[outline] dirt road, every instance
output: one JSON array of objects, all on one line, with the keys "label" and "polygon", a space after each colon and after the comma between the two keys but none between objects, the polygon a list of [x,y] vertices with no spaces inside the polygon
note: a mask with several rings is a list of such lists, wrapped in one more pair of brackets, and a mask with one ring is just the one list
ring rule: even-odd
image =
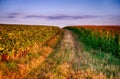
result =
[{"label": "dirt road", "polygon": [[55,49],[55,51],[47,58],[45,62],[42,63],[39,67],[35,69],[29,74],[27,76],[25,79],[93,79],[91,78],[96,79],[105,79],[102,74],[98,75],[97,76],[95,72],[93,72],[93,70],[89,62],[91,62],[91,60],[88,53],[85,52],[82,46],[83,45],[80,45],[76,39],[74,34],[71,32],[67,30],[64,31],[64,36],[62,41],[61,42],[61,43],[57,49]]}]

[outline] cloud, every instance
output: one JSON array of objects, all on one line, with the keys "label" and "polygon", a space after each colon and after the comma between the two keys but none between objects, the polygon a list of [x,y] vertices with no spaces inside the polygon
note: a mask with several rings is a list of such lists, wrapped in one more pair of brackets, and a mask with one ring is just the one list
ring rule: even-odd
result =
[{"label": "cloud", "polygon": [[36,15],[27,15],[29,16],[25,16],[25,18],[42,18],[52,20],[59,20],[72,19],[78,19],[91,18],[95,18],[100,16],[90,15],[83,15],[79,16],[67,15],[52,15],[48,16]]},{"label": "cloud", "polygon": [[120,15],[110,15],[112,16],[108,16],[108,18],[113,19],[119,21],[120,21]]},{"label": "cloud", "polygon": [[8,15],[19,15],[23,13],[21,13],[15,12],[17,13],[11,13]]},{"label": "cloud", "polygon": [[16,16],[10,15],[8,16],[4,18],[16,18]]},{"label": "cloud", "polygon": [[33,15],[29,15],[25,16],[25,18],[45,18],[45,16]]},{"label": "cloud", "polygon": [[10,13],[4,18],[16,18],[22,14],[23,13],[19,13],[15,12],[17,13]]},{"label": "cloud", "polygon": [[11,13],[7,14],[4,18],[14,18],[23,17],[23,19],[26,18],[36,18],[41,19],[54,20],[72,20],[79,19],[83,19],[88,18],[86,19],[91,18],[96,18],[101,16],[91,15],[34,15],[26,14],[26,15],[22,13],[16,12]]}]

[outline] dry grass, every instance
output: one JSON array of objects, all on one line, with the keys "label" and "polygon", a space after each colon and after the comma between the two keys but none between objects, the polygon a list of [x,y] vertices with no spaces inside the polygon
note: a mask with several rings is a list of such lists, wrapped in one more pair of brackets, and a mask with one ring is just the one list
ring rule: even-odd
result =
[{"label": "dry grass", "polygon": [[[107,69],[112,72],[115,70],[115,72],[119,71],[119,67],[115,65],[112,66],[108,64],[104,65],[103,65],[106,60],[101,60],[97,58],[94,57],[90,52],[86,52],[82,44],[78,44],[78,43],[75,38],[71,32],[65,32],[65,35],[61,43],[55,51],[37,68],[32,71],[25,79],[119,79],[119,74],[113,75],[115,74],[109,73],[111,74],[107,75],[107,71],[105,69]],[[93,50],[92,52],[94,52]],[[105,70],[105,72],[103,71]]]},{"label": "dry grass", "polygon": [[[53,47],[56,46],[57,42],[59,38],[59,35],[56,35],[55,37],[51,39],[51,42],[50,39],[48,43],[46,47],[46,45],[43,45],[36,43],[30,48],[30,50],[26,56],[22,57],[19,59],[10,60],[7,62],[0,62],[0,79],[22,79],[30,72],[35,68],[36,68],[45,61],[45,60],[49,55],[49,54],[53,52]],[[54,41],[54,43],[53,43],[54,45],[53,44],[51,48],[50,44]]]}]

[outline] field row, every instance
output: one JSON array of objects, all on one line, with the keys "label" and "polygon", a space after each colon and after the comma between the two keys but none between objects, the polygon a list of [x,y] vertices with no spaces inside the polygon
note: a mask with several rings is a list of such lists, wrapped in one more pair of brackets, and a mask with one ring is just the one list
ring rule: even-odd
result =
[{"label": "field row", "polygon": [[47,26],[49,27],[45,26],[44,27],[42,26],[34,26],[30,25],[32,26],[22,25],[5,25],[1,24],[0,27],[0,55],[2,60],[5,61],[9,59],[7,58],[14,58],[20,55],[19,53],[21,52],[23,53],[27,53],[27,49],[36,43],[39,43],[41,45],[45,44],[45,43],[57,34],[60,30],[58,27],[51,27]]},{"label": "field row", "polygon": [[120,58],[120,27],[116,26],[83,26],[85,27],[79,26],[74,27],[76,26],[72,27],[66,27],[66,28],[71,30],[78,34],[79,34],[79,40],[83,43],[88,47],[93,48],[93,49],[102,51],[108,53],[112,54],[117,57]]}]

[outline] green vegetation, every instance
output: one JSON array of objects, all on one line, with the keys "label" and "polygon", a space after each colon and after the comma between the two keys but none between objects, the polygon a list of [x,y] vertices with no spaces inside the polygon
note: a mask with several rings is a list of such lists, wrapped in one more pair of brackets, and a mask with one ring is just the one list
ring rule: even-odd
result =
[{"label": "green vegetation", "polygon": [[[118,31],[113,34],[111,32],[108,36],[108,31],[110,30],[102,30],[102,33],[98,31],[96,26],[96,30],[94,29],[93,31],[92,27],[93,28],[92,26],[91,29],[84,28],[85,27],[75,28],[71,27],[67,27],[65,28],[71,30],[78,35],[79,41],[80,41],[84,44],[86,48],[91,49],[91,48],[97,50],[103,51],[103,52],[111,54],[117,57],[118,58],[120,58],[120,35],[119,31],[115,30]],[[111,28],[114,29],[114,28],[115,27]]]},{"label": "green vegetation", "polygon": [[61,29],[59,27],[49,26],[43,26],[25,25],[10,25],[0,24],[0,79],[22,79],[30,72],[35,68],[42,64],[46,59],[52,53],[56,47],[58,43],[62,37],[61,37],[63,33]]},{"label": "green vegetation", "polygon": [[90,27],[89,26],[83,27],[76,26],[74,27],[65,27],[63,30],[57,27],[38,26],[28,25],[8,25],[0,24],[0,78],[5,79],[10,79],[8,78],[17,79],[22,78],[28,79],[49,78],[54,79],[52,78],[64,79],[71,78],[75,79],[79,78],[84,79],[117,79],[119,75],[120,71],[120,28],[118,27],[94,27],[96,26]]},{"label": "green vegetation", "polygon": [[0,55],[2,60],[5,61],[11,58],[14,58],[21,55],[29,53],[28,52],[28,48],[32,46],[36,43],[38,43],[42,45],[44,44],[57,34],[58,34],[59,30],[59,28],[57,27],[52,27],[54,26],[50,27],[44,26],[45,27],[41,26],[34,26],[30,25],[32,26],[26,25],[9,25],[1,24],[0,27]]},{"label": "green vegetation", "polygon": [[[107,34],[106,36],[107,30],[105,30],[101,32],[98,32],[100,31],[96,29],[95,32],[92,30],[90,30],[93,28],[91,27],[90,26],[91,29],[85,28],[87,27],[65,27],[65,29],[71,30],[76,36],[79,42],[83,44],[84,48],[88,51],[88,55],[89,57],[86,56],[85,58],[88,58],[88,64],[86,64],[93,68],[98,72],[100,73],[101,72],[105,74],[108,78],[108,79],[111,78],[109,79],[114,79],[118,78],[117,74],[118,76],[120,69],[120,38],[119,40],[120,36],[119,29],[113,32],[109,32],[111,33],[107,36]],[[115,27],[111,28],[114,29],[114,28]]]}]

